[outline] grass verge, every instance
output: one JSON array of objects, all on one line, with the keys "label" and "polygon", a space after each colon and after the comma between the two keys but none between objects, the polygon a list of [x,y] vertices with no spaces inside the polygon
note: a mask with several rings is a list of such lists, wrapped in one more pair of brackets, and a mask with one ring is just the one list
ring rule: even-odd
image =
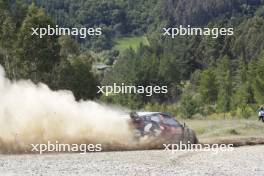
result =
[{"label": "grass verge", "polygon": [[242,119],[239,119],[235,120],[189,120],[185,121],[188,126],[195,131],[197,135],[200,142],[202,143],[206,143],[213,144],[213,143],[220,144],[224,143],[225,144],[234,144],[234,146],[264,144],[264,123],[261,122],[253,119],[247,120]]}]

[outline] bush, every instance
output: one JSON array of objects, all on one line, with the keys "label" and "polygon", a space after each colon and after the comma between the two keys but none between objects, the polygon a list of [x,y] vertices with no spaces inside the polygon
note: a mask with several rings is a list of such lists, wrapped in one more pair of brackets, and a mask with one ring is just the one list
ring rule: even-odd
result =
[{"label": "bush", "polygon": [[189,94],[183,94],[182,99],[181,97],[180,107],[180,111],[182,115],[184,118],[188,118],[189,119],[193,117],[193,115],[194,115],[199,112],[199,102]]},{"label": "bush", "polygon": [[201,109],[201,115],[206,116],[208,116],[216,112],[216,106],[214,105],[204,105]]},{"label": "bush", "polygon": [[256,112],[248,105],[243,106],[238,108],[237,109],[236,113],[237,117],[241,118],[248,119],[256,114]]},{"label": "bush", "polygon": [[114,95],[108,95],[110,96],[102,95],[99,100],[105,103],[119,105],[130,108],[134,110],[136,110],[140,109],[143,105],[142,101],[140,100],[138,96],[134,95],[130,94],[132,95],[115,94],[117,95],[112,94]]},{"label": "bush", "polygon": [[164,104],[152,103],[152,104],[150,103],[146,105],[144,109],[147,111],[152,111],[157,112],[155,111],[167,113],[177,117],[179,114],[179,108],[177,104]]}]

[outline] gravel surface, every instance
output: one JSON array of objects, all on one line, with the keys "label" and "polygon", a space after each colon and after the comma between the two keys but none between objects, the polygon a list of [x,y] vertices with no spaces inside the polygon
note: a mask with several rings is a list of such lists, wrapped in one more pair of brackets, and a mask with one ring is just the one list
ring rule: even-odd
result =
[{"label": "gravel surface", "polygon": [[222,152],[215,154],[212,152],[176,152],[174,153],[166,151],[143,151],[121,152],[92,153],[86,154],[68,154],[32,155],[0,155],[0,176],[7,176],[50,175],[62,176],[67,175],[90,175],[97,176],[101,175],[105,176],[120,175],[132,176],[145,175],[201,175],[228,176],[232,175],[255,176],[264,176],[264,146],[252,146],[250,147],[245,147],[235,148],[234,151]]}]

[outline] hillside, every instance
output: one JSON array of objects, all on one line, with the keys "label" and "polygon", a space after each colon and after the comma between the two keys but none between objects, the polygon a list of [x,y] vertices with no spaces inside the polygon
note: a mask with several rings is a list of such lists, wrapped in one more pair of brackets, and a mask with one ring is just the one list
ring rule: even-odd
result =
[{"label": "hillside", "polygon": [[[5,66],[9,78],[13,79],[24,78],[31,79],[35,82],[44,82],[54,89],[67,89],[72,90],[78,99],[98,99],[102,101],[121,105],[136,109],[161,110],[179,114],[190,118],[197,114],[202,116],[214,113],[229,113],[235,116],[248,118],[254,114],[258,105],[263,104],[264,100],[263,72],[264,68],[264,0],[223,0],[219,1],[211,0],[202,1],[198,0],[162,0],[114,0],[106,1],[84,0],[75,1],[71,0],[50,0],[44,1],[36,0],[36,6],[31,4],[30,0],[14,1],[1,0],[1,31],[0,35],[1,43],[0,63]],[[26,29],[32,24],[37,25],[57,24],[64,27],[102,27],[103,35],[99,37],[90,37],[85,39],[65,37],[45,38],[45,41],[30,37]],[[149,97],[144,94],[120,95],[107,97],[96,94],[96,85],[100,83],[102,85],[117,83],[126,83],[145,86],[164,85],[168,86],[168,94],[156,95]],[[196,27],[221,28],[234,28],[234,36],[220,36],[216,38],[205,36],[178,36],[174,38],[164,37],[162,29],[168,27],[176,27],[180,25]],[[93,70],[92,64],[107,64],[108,71],[100,74]],[[9,35],[6,31],[12,31],[13,35]],[[47,62],[43,62],[43,58],[49,58]],[[88,77],[90,81],[81,82]]]}]

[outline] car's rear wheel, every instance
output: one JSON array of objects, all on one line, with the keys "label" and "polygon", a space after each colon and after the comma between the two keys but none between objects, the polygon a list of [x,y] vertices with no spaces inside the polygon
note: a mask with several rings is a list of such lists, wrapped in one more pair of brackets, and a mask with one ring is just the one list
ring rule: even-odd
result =
[{"label": "car's rear wheel", "polygon": [[199,142],[197,137],[194,131],[188,128],[184,128],[183,136],[182,141],[182,143],[186,144],[190,143],[191,144],[197,144]]}]

